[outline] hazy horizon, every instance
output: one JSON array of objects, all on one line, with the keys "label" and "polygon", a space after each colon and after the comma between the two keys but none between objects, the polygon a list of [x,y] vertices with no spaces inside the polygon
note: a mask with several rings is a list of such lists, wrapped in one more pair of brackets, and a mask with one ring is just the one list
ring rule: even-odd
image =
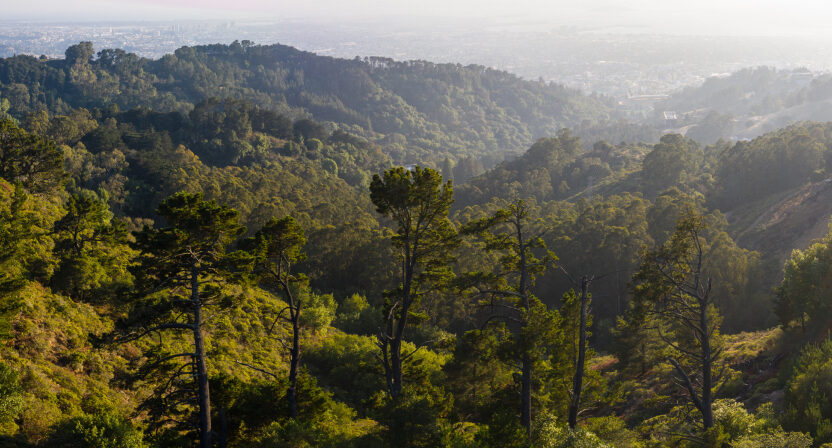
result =
[{"label": "hazy horizon", "polygon": [[753,1],[749,0],[684,2],[653,0],[634,2],[618,0],[553,1],[525,0],[508,1],[440,0],[425,0],[418,3],[398,0],[317,0],[300,3],[293,1],[240,0],[232,3],[219,0],[80,0],[69,3],[57,0],[33,0],[7,5],[4,20],[21,21],[128,21],[189,20],[286,20],[291,19],[314,20],[442,20],[446,22],[480,20],[492,22],[529,23],[543,27],[573,27],[625,33],[647,33],[691,35],[832,37],[832,30],[825,24],[832,15],[832,4],[817,0],[796,0],[786,4],[772,0]]}]

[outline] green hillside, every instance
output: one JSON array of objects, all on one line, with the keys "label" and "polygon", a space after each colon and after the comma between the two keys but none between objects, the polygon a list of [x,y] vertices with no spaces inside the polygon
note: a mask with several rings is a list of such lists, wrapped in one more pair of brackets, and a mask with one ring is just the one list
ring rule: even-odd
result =
[{"label": "green hillside", "polygon": [[[181,49],[154,62],[111,50],[93,57],[86,44],[69,48],[66,60],[48,61],[22,56],[0,60],[0,445],[14,447],[645,447],[812,447],[830,443],[829,293],[832,239],[826,232],[832,153],[831,124],[802,123],[746,141],[705,146],[675,133],[651,143],[585,141],[578,136],[633,130],[610,122],[603,101],[483,68],[383,60],[347,61],[320,57],[279,46],[261,47],[246,43]],[[499,130],[507,140],[489,143]]]}]

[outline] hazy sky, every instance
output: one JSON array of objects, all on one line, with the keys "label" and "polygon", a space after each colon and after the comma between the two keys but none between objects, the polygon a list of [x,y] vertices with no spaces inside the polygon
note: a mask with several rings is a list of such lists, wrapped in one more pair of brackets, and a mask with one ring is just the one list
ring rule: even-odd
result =
[{"label": "hazy sky", "polygon": [[97,20],[178,19],[321,18],[326,20],[390,17],[443,17],[448,18],[528,20],[550,23],[556,26],[569,25],[664,33],[754,35],[813,34],[832,35],[828,25],[832,20],[832,0],[516,0],[25,0],[3,0],[4,17],[11,19],[40,20]]}]

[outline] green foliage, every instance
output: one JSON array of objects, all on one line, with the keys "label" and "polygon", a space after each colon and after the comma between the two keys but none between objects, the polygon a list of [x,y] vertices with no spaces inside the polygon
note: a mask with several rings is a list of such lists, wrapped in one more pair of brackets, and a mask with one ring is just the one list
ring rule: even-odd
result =
[{"label": "green foliage", "polygon": [[384,330],[380,331],[379,340],[390,396],[395,399],[402,389],[403,377],[403,363],[409,355],[402,356],[402,342],[409,320],[416,324],[422,316],[418,314],[419,301],[425,294],[448,285],[455,275],[448,264],[453,260],[453,251],[459,244],[457,232],[448,216],[453,199],[453,187],[450,181],[443,184],[441,176],[433,169],[416,166],[412,171],[401,166],[387,170],[380,176],[375,174],[370,185],[370,195],[378,213],[391,219],[396,229],[391,239],[393,247],[400,251],[399,259],[401,282],[397,289],[388,292],[389,302],[385,304],[385,311],[388,317]]},{"label": "green foliage", "polygon": [[566,403],[564,392],[571,389],[566,386],[574,372],[569,370],[570,363],[567,347],[575,341],[567,339],[562,314],[551,310],[532,293],[535,279],[552,267],[557,258],[546,246],[541,234],[545,232],[545,226],[537,217],[539,212],[520,199],[484,218],[472,220],[463,227],[463,233],[477,236],[484,253],[497,255],[499,261],[490,271],[466,273],[459,281],[461,289],[468,290],[483,307],[489,307],[492,313],[485,324],[492,320],[504,331],[509,329],[503,323],[509,323],[511,330],[498,340],[496,350],[500,360],[520,369],[520,396],[521,423],[529,431],[531,422],[531,408],[547,409],[551,406]]},{"label": "green foliage", "polygon": [[378,309],[371,307],[366,298],[358,294],[353,294],[341,300],[343,301],[338,305],[337,312],[333,326],[348,333],[363,335],[367,335],[374,334],[377,330],[378,323],[382,321],[382,316]]},{"label": "green foliage", "polygon": [[793,251],[790,258],[785,262],[783,280],[776,290],[777,296],[777,313],[783,326],[788,327],[793,324],[799,324],[804,334],[809,337],[815,339],[827,336],[828,328],[826,321],[830,311],[827,286],[832,279],[829,275],[829,267],[832,260],[832,228],[830,233],[803,251],[797,250]]},{"label": "green foliage", "polygon": [[692,140],[677,134],[669,134],[662,136],[658,144],[654,145],[653,150],[646,155],[642,163],[642,178],[645,190],[648,194],[653,195],[667,188],[686,181],[696,172],[703,159],[702,151],[698,144]]},{"label": "green foliage", "polygon": [[[666,414],[646,421],[641,427],[641,431],[650,431],[647,446],[669,446],[692,447],[705,445],[719,447],[728,446],[753,447],[766,446],[790,448],[802,448],[812,446],[812,438],[806,434],[798,432],[786,432],[778,425],[776,414],[771,404],[761,406],[755,414],[749,413],[742,404],[733,400],[715,400],[714,405],[715,428],[707,432],[703,432],[684,414],[690,409],[685,407],[677,407]],[[696,434],[691,437],[684,434]]]},{"label": "green foliage", "polygon": [[[0,334],[7,336],[10,324],[10,315],[15,311],[15,304],[11,294],[23,286],[26,272],[25,265],[20,259],[25,250],[25,244],[31,242],[34,238],[31,217],[24,215],[24,205],[27,200],[26,194],[19,184],[12,195],[6,194],[0,204],[0,265],[3,269],[0,275],[0,296],[3,300],[2,320],[0,318]],[[9,184],[1,184],[7,188]]]},{"label": "green foliage", "polygon": [[739,448],[753,448],[760,447],[783,448],[808,448],[814,445],[812,439],[808,434],[796,432],[782,432],[778,432],[750,435],[742,438],[732,444],[732,447]]},{"label": "green foliage", "polygon": [[[0,60],[0,95],[10,97],[14,114],[43,109],[62,112],[69,107],[106,107],[114,104],[123,110],[143,106],[167,112],[191,110],[192,106],[219,92],[234,98],[246,99],[260,107],[313,118],[319,123],[299,120],[289,126],[277,120],[251,120],[252,131],[279,131],[283,138],[324,140],[320,122],[331,121],[380,143],[386,139],[399,140],[394,157],[397,163],[440,161],[447,154],[487,156],[500,161],[504,149],[519,150],[539,135],[552,135],[563,126],[612,115],[612,105],[603,98],[585,95],[562,86],[525,80],[507,73],[478,66],[435,64],[422,61],[399,62],[384,58],[345,60],[319,56],[282,45],[211,45],[181,48],[154,61],[117,49],[103,49],[94,60],[92,46],[86,42],[68,48],[65,60],[45,63],[27,55]],[[247,145],[230,145],[231,158],[248,153]],[[254,121],[269,123],[259,128]],[[228,131],[229,143],[236,141]]]},{"label": "green foliage", "polygon": [[812,123],[804,125],[794,125],[757,138],[749,142],[738,142],[722,154],[716,174],[718,189],[714,198],[716,204],[723,208],[728,208],[802,185],[811,180],[819,180],[827,177],[829,170],[828,165],[832,160],[828,152],[828,144],[832,139],[829,124]]},{"label": "green foliage", "polygon": [[565,270],[575,277],[571,279],[561,272],[551,272],[542,283],[547,288],[539,290],[541,297],[552,296],[561,297],[564,291],[574,288],[579,275],[597,276],[591,286],[596,305],[593,310],[596,321],[595,341],[608,347],[610,325],[626,308],[629,291],[630,273],[637,269],[642,248],[652,240],[647,233],[649,225],[646,215],[649,211],[650,203],[637,195],[623,194],[604,198],[596,197],[591,200],[579,199],[574,206],[558,214],[551,213],[547,219],[553,223],[553,229],[544,237],[548,246],[559,255],[561,264]]},{"label": "green foliage", "polygon": [[[120,323],[124,341],[139,340],[151,334],[159,334],[159,344],[146,350],[148,357],[158,359],[144,366],[150,373],[161,368],[171,379],[166,383],[159,379],[160,386],[148,404],[157,423],[162,424],[172,414],[186,414],[192,411],[190,404],[199,400],[200,422],[204,425],[208,418],[209,406],[207,382],[207,361],[202,335],[205,318],[203,314],[212,309],[221,309],[230,307],[230,297],[222,291],[223,280],[228,280],[237,268],[238,261],[247,261],[245,257],[227,256],[226,247],[246,230],[239,225],[237,211],[203,199],[202,194],[177,193],[160,204],[157,211],[165,220],[168,226],[160,228],[145,227],[137,233],[135,247],[140,252],[134,272],[143,289],[131,300],[129,313]],[[162,343],[161,333],[188,331],[193,334],[193,342],[170,354]],[[192,400],[169,400],[170,396],[179,393]]]},{"label": "green foliage", "polygon": [[53,142],[35,134],[31,134],[19,128],[10,119],[0,119],[0,178],[10,182],[21,183],[26,190],[36,194],[49,192],[61,186],[65,179],[62,153]]},{"label": "green foliage", "polygon": [[[539,139],[520,157],[510,162],[504,162],[487,175],[474,179],[460,189],[460,204],[467,205],[485,202],[497,197],[509,200],[527,198],[534,198],[540,201],[566,198],[571,191],[586,186],[569,184],[566,176],[575,170],[573,166],[582,148],[580,139],[574,136],[567,130],[558,131],[557,137]],[[586,177],[575,173],[574,177],[582,182],[586,182]],[[455,178],[464,181],[463,175],[455,173]]]},{"label": "green foliage", "polygon": [[812,437],[820,443],[832,441],[832,410],[828,393],[832,384],[832,342],[826,341],[819,345],[811,345],[804,348],[796,362],[786,388],[786,415],[785,422],[787,428],[811,433]]},{"label": "green foliage", "polygon": [[77,299],[88,299],[90,295],[103,288],[111,290],[130,287],[133,278],[127,270],[132,254],[127,246],[128,234],[125,222],[113,219],[105,202],[89,191],[83,191],[78,194],[71,195],[65,204],[66,214],[54,224],[55,242],[54,252],[60,261],[51,281],[55,289]]},{"label": "green foliage", "polygon": [[301,319],[303,326],[319,333],[325,333],[332,323],[336,316],[337,303],[331,294],[311,294],[303,300],[304,304],[304,310]]},{"label": "green foliage", "polygon": [[603,442],[599,437],[592,433],[580,428],[572,429],[558,423],[557,418],[550,414],[545,414],[537,417],[532,435],[532,446],[544,448],[607,448],[611,446]]},{"label": "green foliage", "polygon": [[389,401],[382,407],[379,421],[387,426],[386,441],[392,446],[409,447],[431,447],[438,446],[443,436],[443,423],[451,404],[443,395],[442,391],[437,391],[411,385],[407,385],[395,401]]},{"label": "green foliage", "polygon": [[687,210],[678,221],[676,230],[666,242],[654,250],[645,252],[640,269],[633,277],[634,296],[631,317],[642,322],[641,328],[650,327],[668,348],[667,361],[675,368],[674,376],[687,393],[689,400],[701,415],[703,427],[707,431],[713,427],[713,391],[721,379],[720,366],[725,364],[722,359],[723,343],[720,332],[721,318],[715,305],[713,285],[709,263],[709,249],[704,235],[707,227],[704,217],[693,210]]},{"label": "green foliage", "polygon": [[[457,338],[452,359],[444,367],[448,382],[448,387],[455,399],[455,411],[462,417],[469,421],[487,423],[490,419],[490,411],[500,398],[500,391],[513,385],[513,369],[501,357],[505,334],[505,329],[494,325],[490,325],[481,330],[470,330]],[[513,402],[509,406],[516,407]]]},{"label": "green foliage", "polygon": [[320,378],[321,385],[333,393],[336,400],[343,402],[357,409],[368,408],[367,404],[373,395],[384,387],[384,381],[381,370],[381,366],[376,358],[377,349],[373,338],[335,332],[330,336],[307,348],[304,360],[311,374]]},{"label": "green foliage", "polygon": [[22,410],[23,404],[23,389],[20,383],[19,373],[15,369],[4,363],[0,363],[0,426],[4,433],[8,433],[13,432],[12,428],[15,426],[14,421],[19,415]]},{"label": "green foliage", "polygon": [[[79,446],[184,446],[191,443],[191,426],[156,420],[166,396],[190,382],[167,383],[167,374],[188,367],[193,329],[193,297],[204,307],[198,331],[204,338],[215,432],[227,423],[228,446],[361,447],[402,446],[499,447],[556,446],[713,446],[805,448],[829,440],[827,346],[808,347],[796,361],[781,362],[782,354],[796,351],[804,324],[806,340],[826,338],[828,237],[789,258],[777,298],[783,330],[725,335],[721,332],[763,328],[770,323],[769,288],[778,274],[770,266],[780,256],[768,241],[753,241],[769,222],[760,214],[806,182],[823,180],[829,171],[829,125],[801,124],[751,141],[701,148],[689,138],[656,135],[656,129],[607,118],[607,101],[488,69],[371,58],[346,62],[281,47],[240,43],[183,48],[154,62],[117,49],[95,53],[88,42],[68,48],[65,61],[18,56],[0,61],[0,357],[0,445]],[[676,225],[695,209],[701,226],[702,269],[712,281],[713,304],[705,314],[726,372],[713,402],[714,428],[703,433],[695,407],[678,405],[691,395],[675,387],[667,357],[702,347],[696,336],[666,314],[674,297],[692,307],[691,294],[679,293],[657,267],[640,264],[644,255],[674,270],[670,280],[688,279],[692,242]],[[590,349],[580,426],[573,431],[562,424],[575,364],[578,299],[565,275],[550,269],[555,259],[561,266],[574,275],[593,275]],[[293,359],[284,345],[293,329],[276,319],[295,300],[302,305],[298,336],[303,365],[297,372],[298,419],[287,418],[284,405]],[[392,353],[395,340],[406,387],[392,400],[382,357]],[[528,367],[534,429],[531,441],[518,417],[524,367]],[[711,141],[727,132],[725,117],[713,113],[688,134]],[[445,180],[461,182],[452,219],[454,189],[432,168],[388,168],[395,162],[440,167]],[[285,288],[263,276],[272,269],[285,273]],[[785,416],[773,406],[786,379]],[[104,344],[116,324],[125,344]],[[695,373],[697,360],[679,358],[682,370]],[[177,410],[190,415],[194,405],[185,401]],[[510,226],[523,220],[523,239]],[[397,334],[386,323],[407,322]],[[188,280],[196,266],[196,295]],[[457,227],[476,238],[457,239]]]},{"label": "green foliage", "polygon": [[145,448],[151,446],[144,442],[142,432],[131,423],[118,415],[106,414],[85,414],[68,420],[54,429],[54,433],[44,445],[48,447],[89,448]]},{"label": "green foliage", "polygon": [[231,376],[224,376],[212,379],[212,396],[216,407],[223,409],[229,430],[229,445],[244,447],[264,446],[271,447],[307,447],[324,446],[345,447],[376,446],[379,437],[377,425],[371,420],[357,419],[354,410],[332,399],[332,394],[320,388],[314,379],[304,372],[298,380],[299,414],[297,419],[286,419],[284,407],[274,400],[286,387],[284,376],[277,381],[273,378],[268,381],[244,382]]},{"label": "green foliage", "polygon": [[617,448],[637,448],[642,446],[636,433],[627,427],[626,422],[617,416],[608,416],[606,417],[600,417],[588,418],[583,424],[583,428],[587,431],[596,435],[607,444]]}]

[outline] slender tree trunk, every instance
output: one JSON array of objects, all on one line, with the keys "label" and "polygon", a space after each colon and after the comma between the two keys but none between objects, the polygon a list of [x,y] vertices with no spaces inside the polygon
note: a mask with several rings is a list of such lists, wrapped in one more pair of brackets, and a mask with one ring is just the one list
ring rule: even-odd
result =
[{"label": "slender tree trunk", "polygon": [[401,315],[400,319],[396,322],[395,333],[391,338],[390,345],[391,389],[392,398],[396,400],[399,396],[402,389],[403,381],[401,349],[405,329],[407,322],[410,304],[412,300],[411,291],[415,260],[411,260],[411,254],[410,250],[405,250],[405,256],[407,261],[405,266]]},{"label": "slender tree trunk", "polygon": [[199,435],[201,448],[212,448],[210,396],[207,370],[205,360],[206,359],[205,350],[201,330],[202,326],[201,305],[199,294],[199,270],[195,261],[191,268],[191,299],[193,303],[194,311],[194,342],[196,358],[196,376],[198,391]]},{"label": "slender tree trunk", "polygon": [[587,276],[583,276],[581,283],[580,314],[578,351],[573,382],[572,395],[568,412],[568,423],[570,428],[576,428],[581,395],[586,354],[586,345],[587,333],[586,329],[587,323],[587,309],[589,280]]},{"label": "slender tree trunk", "polygon": [[707,300],[700,301],[700,324],[702,331],[702,340],[701,344],[702,352],[702,403],[703,425],[706,430],[714,426],[712,407],[712,360],[710,342],[710,336],[707,313],[708,311]]},{"label": "slender tree trunk", "polygon": [[290,304],[292,308],[291,315],[293,335],[292,342],[292,347],[290,353],[289,387],[287,392],[288,410],[289,419],[297,419],[297,399],[296,395],[297,385],[297,376],[299,361],[299,347],[300,327],[299,323],[300,313],[300,302],[296,305]]},{"label": "slender tree trunk", "polygon": [[[531,436],[531,429],[532,413],[531,408],[532,396],[532,361],[529,352],[523,353],[521,379],[521,407],[520,411],[521,417],[521,424],[525,429],[528,436]],[[516,227],[517,236],[520,260],[520,270],[519,291],[522,297],[522,306],[527,313],[530,309],[530,303],[528,293],[528,277],[526,257],[526,246],[523,236],[522,225],[519,221],[515,223]]]},{"label": "slender tree trunk", "polygon": [[220,407],[218,412],[220,421],[220,431],[219,438],[218,442],[219,448],[227,448],[228,436],[228,429],[227,420],[224,407]]},{"label": "slender tree trunk", "polygon": [[391,372],[391,377],[392,381],[391,384],[392,388],[391,393],[394,400],[398,399],[402,389],[402,371],[401,348],[401,340],[394,338],[390,344]]},{"label": "slender tree trunk", "polygon": [[392,310],[391,313],[387,318],[386,332],[381,332],[378,345],[382,352],[382,360],[388,392],[392,398],[393,396],[393,377],[390,362],[390,340],[389,336],[393,333],[393,323]]}]

